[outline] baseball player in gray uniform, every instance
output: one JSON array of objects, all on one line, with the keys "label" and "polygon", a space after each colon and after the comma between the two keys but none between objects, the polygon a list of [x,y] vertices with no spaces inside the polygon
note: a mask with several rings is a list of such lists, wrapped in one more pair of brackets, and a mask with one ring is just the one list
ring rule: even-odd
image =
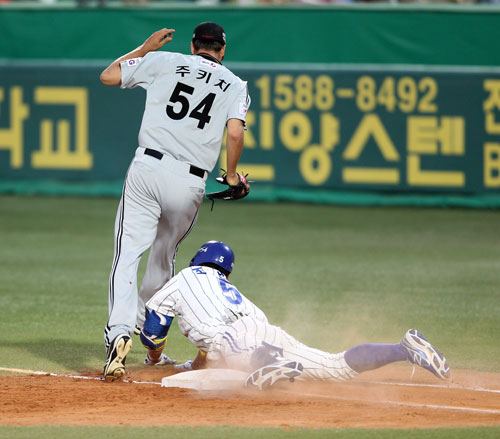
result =
[{"label": "baseball player in gray uniform", "polygon": [[[204,22],[195,28],[191,46],[192,55],[156,51],[173,38],[174,29],[163,29],[154,33],[138,48],[116,60],[102,72],[100,79],[106,85],[124,88],[143,87],[147,92],[145,108],[136,151],[126,177],[115,223],[115,237],[114,256],[109,284],[109,318],[105,331],[107,358],[103,373],[108,382],[121,377],[125,371],[125,359],[132,345],[131,335],[136,328],[142,328],[144,320],[144,305],[174,274],[176,252],[180,243],[188,234],[196,221],[198,209],[203,199],[207,174],[214,168],[219,156],[224,131],[227,127],[227,184],[232,185],[242,184],[236,168],[242,151],[247,110],[250,102],[246,83],[221,64],[224,57],[226,37],[223,28],[216,23]],[[138,293],[137,271],[141,255],[151,247],[145,275]]]},{"label": "baseball player in gray uniform", "polygon": [[341,353],[333,354],[309,347],[301,343],[280,328],[269,323],[264,313],[228,281],[234,265],[234,253],[230,247],[220,241],[210,241],[203,245],[193,258],[189,266],[174,277],[147,302],[145,324],[140,336],[142,343],[148,350],[146,365],[168,364],[168,358],[162,352],[164,348],[168,331],[173,319],[177,317],[180,330],[200,351],[195,361],[184,364],[184,369],[203,367],[208,362],[234,369],[248,372],[247,385],[261,389],[266,388],[281,380],[305,379],[316,380],[348,380],[365,371],[375,369],[395,361],[406,361],[421,366],[443,380],[449,377],[449,368],[443,355],[435,348],[416,330],[410,329],[399,344],[361,344]]}]

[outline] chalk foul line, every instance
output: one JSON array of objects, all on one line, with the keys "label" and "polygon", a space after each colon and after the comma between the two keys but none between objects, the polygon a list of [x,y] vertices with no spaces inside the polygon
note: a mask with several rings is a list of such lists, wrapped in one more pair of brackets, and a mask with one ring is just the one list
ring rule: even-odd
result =
[{"label": "chalk foul line", "polygon": [[[88,380],[105,381],[104,377],[97,377],[85,376],[69,374],[60,374],[48,372],[22,369],[8,368],[0,367],[0,371],[15,373],[22,373],[27,374],[40,375],[78,379]],[[161,382],[154,382],[131,380],[123,379],[120,381],[128,383],[138,384],[161,385]]]},{"label": "chalk foul line", "polygon": [[428,384],[410,383],[387,382],[385,381],[358,381],[360,382],[364,382],[372,384],[377,384],[393,386],[416,387],[420,387],[439,388],[448,389],[465,390],[477,392],[499,393],[500,395],[500,390],[492,389],[487,389],[479,387],[478,388],[474,387],[463,387],[451,385]]},{"label": "chalk foul line", "polygon": [[[500,414],[500,410],[490,409],[482,409],[470,407],[450,406],[446,405],[424,404],[400,401],[380,400],[371,400],[367,399],[365,400],[358,398],[350,398],[331,395],[324,395],[312,393],[306,393],[300,392],[300,396],[305,396],[324,399],[359,402],[364,403],[398,406],[423,408],[427,408],[443,410],[465,411],[469,412],[491,414]],[[299,394],[289,391],[282,390],[279,392],[289,394],[297,395]]]}]

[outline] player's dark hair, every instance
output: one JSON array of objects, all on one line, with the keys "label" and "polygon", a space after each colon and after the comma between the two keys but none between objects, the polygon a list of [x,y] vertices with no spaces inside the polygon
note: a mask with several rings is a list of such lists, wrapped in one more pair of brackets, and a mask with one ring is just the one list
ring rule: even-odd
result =
[{"label": "player's dark hair", "polygon": [[203,40],[198,39],[194,41],[193,40],[193,45],[196,52],[203,50],[218,52],[221,50],[224,45],[221,43],[217,41]]},{"label": "player's dark hair", "polygon": [[216,264],[211,262],[208,262],[200,264],[202,266],[206,266],[217,270],[221,272],[227,277],[229,276],[230,272],[228,271]]}]

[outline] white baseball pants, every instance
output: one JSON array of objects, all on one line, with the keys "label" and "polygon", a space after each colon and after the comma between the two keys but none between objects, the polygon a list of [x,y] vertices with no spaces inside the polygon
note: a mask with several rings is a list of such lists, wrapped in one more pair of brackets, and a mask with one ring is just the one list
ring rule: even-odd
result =
[{"label": "white baseball pants", "polygon": [[250,359],[254,350],[266,344],[282,350],[282,356],[287,359],[299,361],[303,366],[303,374],[297,379],[328,380],[342,381],[351,379],[358,375],[355,371],[350,368],[344,358],[344,353],[333,354],[309,347],[300,342],[277,326],[270,325],[246,316],[227,326],[225,332],[220,335],[214,343],[214,349],[219,352],[229,368],[251,372]]}]

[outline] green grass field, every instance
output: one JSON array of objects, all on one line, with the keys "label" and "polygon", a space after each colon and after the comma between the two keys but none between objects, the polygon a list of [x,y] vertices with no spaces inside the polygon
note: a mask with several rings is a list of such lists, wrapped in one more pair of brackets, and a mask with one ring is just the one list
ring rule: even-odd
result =
[{"label": "green grass field", "polygon": [[[197,226],[180,247],[176,266],[183,269],[202,242],[213,239],[226,241],[235,251],[237,260],[231,280],[267,314],[271,322],[282,327],[305,343],[335,353],[360,342],[397,342],[408,328],[417,327],[444,352],[452,367],[500,372],[500,211],[443,209],[371,208],[292,204],[218,203],[211,213],[209,203],[203,204]],[[118,199],[27,197],[1,196],[0,201],[0,367],[31,369],[55,372],[79,372],[91,369],[101,369],[104,361],[103,330],[107,317],[107,283],[112,260],[114,217]],[[142,438],[152,437],[147,429],[75,429],[38,429],[2,427],[0,437],[101,437]],[[284,437],[282,430],[262,429],[258,434],[252,429],[223,429],[186,429],[177,430],[179,437]],[[301,435],[285,437],[413,437],[411,431],[397,434],[383,430],[366,434],[356,430],[334,430],[316,431]],[[428,430],[417,437],[499,437],[500,429]],[[169,335],[168,354],[178,360],[188,360],[196,351],[174,326]],[[127,365],[138,366],[144,358],[144,350],[136,343],[127,360]]]},{"label": "green grass field", "polygon": [[81,427],[77,428],[67,427],[8,427],[0,428],[0,439],[8,438],[25,439],[52,439],[56,438],[73,439],[89,438],[96,439],[126,439],[130,438],[151,439],[165,438],[172,439],[332,439],[470,439],[474,437],[482,439],[497,439],[500,429],[494,428],[418,430],[408,431],[383,429],[377,430],[355,429],[312,429],[254,428],[232,427],[225,426],[219,427],[191,428],[172,426],[174,427]]}]

